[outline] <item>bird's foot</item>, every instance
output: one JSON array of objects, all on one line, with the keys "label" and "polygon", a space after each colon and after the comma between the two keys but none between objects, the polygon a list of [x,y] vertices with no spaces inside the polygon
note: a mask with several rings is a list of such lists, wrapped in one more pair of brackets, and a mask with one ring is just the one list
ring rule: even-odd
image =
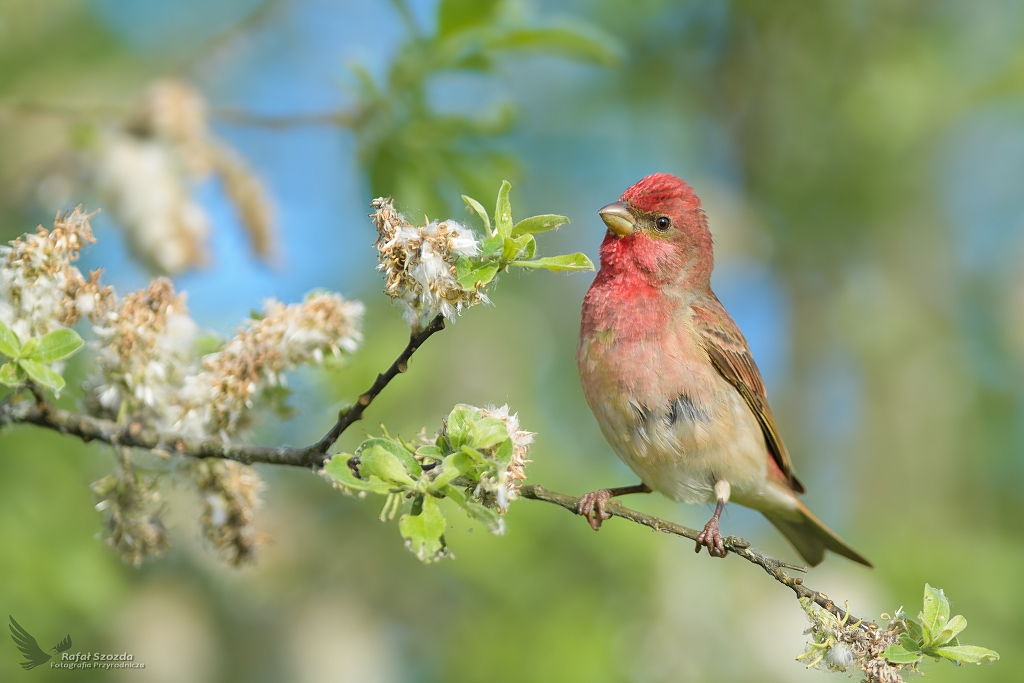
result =
[{"label": "bird's foot", "polygon": [[699,553],[703,546],[707,548],[708,552],[711,556],[724,558],[727,553],[724,544],[723,538],[720,532],[718,519],[716,515],[708,521],[703,530],[696,539],[695,553]]},{"label": "bird's foot", "polygon": [[576,514],[586,517],[592,529],[598,532],[603,521],[611,518],[610,514],[606,512],[605,506],[612,496],[612,492],[608,489],[603,489],[582,495],[577,505]]}]

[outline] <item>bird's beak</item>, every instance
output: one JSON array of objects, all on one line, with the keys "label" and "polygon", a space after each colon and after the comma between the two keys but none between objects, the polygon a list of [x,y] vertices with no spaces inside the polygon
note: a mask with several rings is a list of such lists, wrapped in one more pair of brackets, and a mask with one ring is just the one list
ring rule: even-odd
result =
[{"label": "bird's beak", "polygon": [[598,213],[611,232],[621,237],[631,234],[636,229],[636,220],[629,210],[626,203],[620,201],[608,205],[600,209]]}]

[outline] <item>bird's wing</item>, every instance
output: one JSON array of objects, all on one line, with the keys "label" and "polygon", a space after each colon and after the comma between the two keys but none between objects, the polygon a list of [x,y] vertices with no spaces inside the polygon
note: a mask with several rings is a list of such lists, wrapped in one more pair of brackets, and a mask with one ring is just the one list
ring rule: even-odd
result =
[{"label": "bird's wing", "polygon": [[788,452],[780,436],[767,400],[766,390],[745,338],[718,299],[712,294],[709,300],[693,306],[695,327],[702,345],[716,369],[741,395],[760,424],[769,452],[794,491],[803,494],[804,488],[795,475]]},{"label": "bird's wing", "polygon": [[23,654],[27,661],[20,664],[23,668],[30,669],[49,660],[51,656],[41,650],[34,638],[10,616],[10,623],[9,627],[12,633],[12,637],[19,651]]},{"label": "bird's wing", "polygon": [[69,633],[65,638],[58,643],[53,649],[58,653],[67,651],[72,645],[72,639]]}]

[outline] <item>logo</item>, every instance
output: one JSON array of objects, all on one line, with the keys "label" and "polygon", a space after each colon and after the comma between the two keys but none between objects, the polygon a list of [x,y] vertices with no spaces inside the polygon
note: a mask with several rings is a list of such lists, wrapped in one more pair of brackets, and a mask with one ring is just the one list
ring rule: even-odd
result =
[{"label": "logo", "polygon": [[[34,637],[25,630],[13,617],[9,615],[10,621],[9,627],[12,633],[12,637],[18,649],[27,660],[20,663],[21,667],[26,670],[32,669],[50,660],[53,655],[47,653],[42,650]],[[55,655],[67,651],[72,645],[72,637],[68,634],[50,650]]]}]

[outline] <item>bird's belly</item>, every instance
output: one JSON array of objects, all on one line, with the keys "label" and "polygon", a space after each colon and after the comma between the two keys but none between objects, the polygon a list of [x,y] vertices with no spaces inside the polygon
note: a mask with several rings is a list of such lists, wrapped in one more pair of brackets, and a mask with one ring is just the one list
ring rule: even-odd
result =
[{"label": "bird's belly", "polygon": [[733,499],[742,504],[762,497],[767,485],[769,456],[760,426],[740,395],[723,380],[716,376],[681,391],[675,399],[652,407],[650,398],[645,402],[634,396],[609,392],[588,397],[606,438],[617,454],[650,488],[680,502],[700,504],[715,501],[714,484],[721,480],[729,481]]}]

